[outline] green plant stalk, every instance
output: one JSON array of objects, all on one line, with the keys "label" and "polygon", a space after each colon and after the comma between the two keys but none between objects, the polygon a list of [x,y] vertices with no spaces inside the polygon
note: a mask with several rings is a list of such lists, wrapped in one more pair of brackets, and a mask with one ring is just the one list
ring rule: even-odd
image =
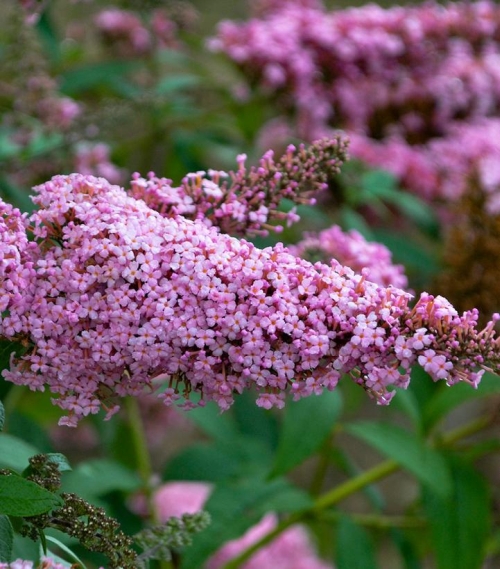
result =
[{"label": "green plant stalk", "polygon": [[[155,524],[159,523],[158,514],[153,502],[153,495],[151,483],[153,472],[145,431],[137,399],[133,397],[127,397],[124,403],[131,432],[132,438],[132,443],[138,471],[143,483],[143,488],[146,498],[151,521]],[[153,564],[159,569],[174,569],[173,563],[165,561],[158,561]]]},{"label": "green plant stalk", "polygon": [[451,431],[443,435],[437,446],[451,446],[452,444],[477,433],[489,426],[495,420],[495,416],[487,414],[471,421],[470,422]]},{"label": "green plant stalk", "polygon": [[[291,515],[286,519],[280,522],[273,531],[266,535],[239,555],[224,565],[223,569],[237,569],[257,551],[268,544],[289,527],[310,517],[316,517],[318,513],[338,503],[359,490],[399,470],[401,466],[396,461],[389,459],[343,483],[319,497],[311,507]],[[479,432],[492,423],[493,419],[490,415],[472,421],[443,435],[438,446],[452,446],[455,442]]]},{"label": "green plant stalk", "polygon": [[337,504],[344,499],[361,489],[395,472],[401,467],[395,460],[389,459],[343,483],[324,494],[318,498],[310,509],[304,511],[310,514]]},{"label": "green plant stalk", "polygon": [[[425,528],[427,524],[425,519],[419,517],[397,516],[386,516],[378,514],[349,514],[349,518],[353,520],[357,524],[367,527],[383,530],[395,528],[414,529],[418,529]],[[319,517],[321,521],[327,521],[337,523],[341,516],[344,515],[337,511],[331,510],[320,513]]]}]

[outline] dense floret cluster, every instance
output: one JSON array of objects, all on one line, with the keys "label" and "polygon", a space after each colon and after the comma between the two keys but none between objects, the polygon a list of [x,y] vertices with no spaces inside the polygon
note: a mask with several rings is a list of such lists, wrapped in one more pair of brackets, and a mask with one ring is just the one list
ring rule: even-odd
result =
[{"label": "dense floret cluster", "polygon": [[[462,194],[470,175],[490,169],[490,162],[500,162],[499,121],[495,118],[500,108],[500,10],[497,4],[485,0],[477,2],[454,2],[444,6],[431,3],[415,6],[384,8],[374,5],[328,12],[316,2],[307,7],[296,1],[274,2],[275,6],[244,23],[225,21],[220,24],[217,37],[210,41],[211,48],[224,52],[240,66],[251,84],[272,95],[280,109],[285,111],[297,134],[306,139],[323,136],[333,127],[345,129],[353,138],[352,155],[397,174],[405,186],[425,197],[453,199]],[[489,192],[493,181],[497,192],[499,187],[498,166],[496,178],[486,180]]]},{"label": "dense floret cluster", "polygon": [[[232,404],[234,394],[250,388],[256,391],[260,407],[283,406],[286,391],[298,398],[334,388],[343,373],[348,373],[382,404],[391,400],[394,386],[406,387],[411,366],[418,361],[434,379],[443,379],[449,384],[464,380],[476,386],[485,365],[497,366],[499,355],[491,321],[481,333],[476,330],[477,312],[469,312],[460,317],[445,299],[423,294],[413,309],[409,307],[410,294],[393,287],[384,288],[334,261],[330,266],[300,260],[280,244],[263,250],[195,220],[163,216],[106,180],[77,174],[56,177],[37,188],[36,204],[40,207],[28,218],[4,205],[0,233],[2,317],[0,323],[0,336],[24,344],[25,353],[13,359],[11,370],[3,373],[7,380],[36,389],[48,388],[60,397],[54,401],[69,414],[60,422],[70,425],[104,405],[110,415],[117,409],[114,398],[138,394],[162,384],[159,396],[168,404],[184,398],[184,407],[194,405],[189,394],[198,393],[203,401],[214,400],[224,410]],[[27,230],[34,235],[34,242],[27,241]]]},{"label": "dense floret cluster", "polygon": [[387,286],[392,285],[399,288],[407,288],[408,281],[405,275],[403,265],[393,265],[391,252],[384,245],[374,242],[368,242],[356,229],[345,232],[338,226],[335,225],[318,233],[306,233],[303,240],[288,248],[291,252],[312,262],[319,261],[328,264],[332,258],[350,268],[357,273],[363,273],[367,279],[380,285]]}]

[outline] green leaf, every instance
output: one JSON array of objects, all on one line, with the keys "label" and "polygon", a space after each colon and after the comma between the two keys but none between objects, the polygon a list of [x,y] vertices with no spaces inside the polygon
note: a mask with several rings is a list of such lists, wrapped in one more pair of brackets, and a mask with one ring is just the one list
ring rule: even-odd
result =
[{"label": "green leaf", "polygon": [[437,569],[478,569],[483,566],[485,554],[485,546],[490,534],[491,518],[490,501],[487,484],[472,466],[452,458],[449,463],[453,474],[453,491],[451,496],[446,499],[429,491],[425,491],[423,503],[429,522],[431,530],[430,536],[434,546],[437,565]]},{"label": "green leaf", "polygon": [[366,172],[361,176],[360,183],[361,188],[367,192],[384,197],[394,194],[398,192],[397,181],[393,174],[385,170],[379,170],[377,169]]},{"label": "green leaf", "polygon": [[46,154],[62,146],[64,141],[63,136],[58,133],[45,133],[40,131],[35,133],[35,134],[28,144],[23,150],[23,158],[28,159],[35,158],[41,155]]},{"label": "green leaf", "polygon": [[[3,198],[8,200],[11,204],[18,208],[23,212],[32,212],[34,207],[33,203],[25,189],[16,186],[11,183],[7,177],[0,174],[0,192]],[[3,346],[9,345],[2,352],[2,369],[8,369],[10,365],[9,359],[4,356],[10,356],[11,353],[21,351],[18,344],[4,340],[1,342]]]},{"label": "green leaf", "polygon": [[123,77],[132,72],[136,71],[141,67],[141,63],[136,61],[106,61],[96,63],[88,64],[75,69],[72,69],[62,74],[61,81],[61,90],[65,95],[74,96],[85,91],[105,86],[120,94],[125,84],[133,91],[137,90],[132,85],[124,81]]},{"label": "green leaf", "polygon": [[337,569],[377,569],[374,547],[369,535],[363,528],[356,524],[346,516],[342,516],[339,521],[336,536],[336,565]]},{"label": "green leaf", "polygon": [[[62,551],[63,551],[84,569],[86,569],[86,566],[76,554],[68,547],[58,539],[50,535],[46,535],[46,540],[52,543],[58,547]],[[51,552],[50,553],[49,557],[55,561],[59,563],[65,563],[69,567],[75,567],[70,563],[66,562]]]},{"label": "green leaf", "polygon": [[391,198],[385,198],[391,202],[407,217],[411,219],[424,228],[430,230],[434,230],[438,224],[435,214],[431,207],[416,196],[407,193],[403,191],[400,191]]},{"label": "green leaf", "polygon": [[19,438],[2,432],[0,435],[0,468],[7,468],[21,472],[29,465],[29,459],[40,452],[33,446]]},{"label": "green leaf", "polygon": [[[28,406],[28,400],[35,396],[37,406],[43,407],[42,397],[36,397],[39,393],[30,392],[26,392],[24,386],[16,386],[17,393],[22,392],[21,397],[22,401],[15,405],[14,411],[9,415],[8,422],[8,433],[11,435],[28,442],[40,453],[49,453],[54,451],[53,442],[50,437],[49,429],[41,428],[43,426],[49,426],[48,422],[39,423],[36,418],[23,412]],[[34,411],[33,406],[27,411]],[[50,415],[48,414],[43,418],[47,419]]]},{"label": "green leaf", "polygon": [[373,228],[373,240],[381,243],[388,247],[393,254],[393,261],[396,263],[403,263],[407,270],[407,274],[415,279],[428,283],[430,278],[438,273],[441,268],[437,254],[438,249],[435,242],[428,242],[430,240],[402,238],[401,233],[381,228]]},{"label": "green leaf", "polygon": [[6,515],[0,515],[0,562],[7,563],[11,561],[12,550],[13,546],[13,537],[14,533],[12,525],[9,519]]},{"label": "green leaf", "polygon": [[95,497],[101,496],[113,491],[119,491],[130,492],[138,489],[141,485],[141,481],[138,475],[115,461],[104,459],[96,459],[82,463],[64,476],[62,487],[65,492],[72,492],[90,501]]},{"label": "green leaf", "polygon": [[20,154],[22,147],[18,144],[12,141],[12,133],[8,131],[4,131],[3,128],[0,132],[0,160],[6,160],[10,158],[14,157]]},{"label": "green leaf", "polygon": [[342,404],[340,392],[336,390],[331,392],[325,392],[321,395],[316,397],[312,396],[287,404],[274,464],[271,470],[270,477],[276,477],[286,473],[297,466],[314,453],[323,445],[340,415]]},{"label": "green leaf", "polygon": [[204,566],[205,561],[223,544],[230,540],[240,537],[252,526],[256,524],[269,509],[293,511],[301,509],[310,505],[308,498],[301,492],[292,490],[290,484],[283,479],[270,482],[253,478],[216,487],[213,493],[203,508],[211,515],[212,521],[211,525],[201,533],[194,537],[193,545],[184,552],[181,565],[181,569],[198,569]]},{"label": "green leaf", "polygon": [[48,453],[45,455],[49,458],[50,462],[56,463],[60,472],[64,472],[71,471],[72,469],[66,456],[61,453]]},{"label": "green leaf", "polygon": [[46,7],[42,12],[35,26],[45,48],[48,54],[53,61],[55,61],[59,58],[60,46],[61,44],[49,13],[49,7]]},{"label": "green leaf", "polygon": [[61,506],[63,502],[61,498],[32,482],[14,474],[9,475],[0,475],[0,514],[18,517],[38,515],[49,511],[54,508]]},{"label": "green leaf", "polygon": [[[65,472],[73,470],[72,469],[67,459],[63,454],[59,453],[46,453],[45,455],[51,463],[55,463],[58,467],[60,473]],[[28,477],[34,472],[30,464],[23,472],[23,477]]]},{"label": "green leaf", "polygon": [[396,395],[393,400],[392,405],[394,408],[399,409],[411,420],[414,427],[418,430],[421,428],[421,414],[419,405],[415,395],[413,392],[406,389],[399,389],[398,387]]},{"label": "green leaf", "polygon": [[442,455],[425,444],[427,443],[417,435],[409,432],[393,424],[369,422],[368,421],[345,425],[345,430],[364,441],[384,455],[396,461],[404,468],[412,473],[424,484],[441,496],[448,496],[451,492],[451,479],[447,464]]},{"label": "green leaf", "polygon": [[173,94],[173,93],[193,87],[200,83],[200,77],[195,75],[182,73],[184,74],[172,74],[168,75],[159,81],[155,88],[155,92],[159,95]]},{"label": "green leaf", "polygon": [[193,421],[202,431],[211,437],[216,440],[225,440],[229,437],[237,436],[238,433],[236,424],[231,413],[222,413],[215,403],[211,402],[204,407],[198,407],[189,411],[189,419]]},{"label": "green leaf", "polygon": [[3,429],[3,428],[5,420],[5,410],[2,402],[0,399],[0,433]]},{"label": "green leaf", "polygon": [[180,479],[218,481],[233,477],[263,476],[268,472],[272,459],[271,449],[262,440],[239,434],[237,438],[229,438],[225,441],[218,441],[212,444],[199,444],[188,447],[170,461],[164,473],[164,479]]},{"label": "green leaf", "polygon": [[361,234],[368,240],[373,241],[374,239],[372,230],[366,222],[363,216],[349,207],[341,207],[339,214],[341,227],[345,230],[349,230],[353,229],[357,231]]},{"label": "green leaf", "polygon": [[279,436],[277,414],[273,412],[257,406],[255,402],[255,397],[253,393],[248,392],[244,392],[236,398],[231,410],[234,416],[238,431],[244,435],[257,438],[269,448],[274,451],[277,445]]},{"label": "green leaf", "polygon": [[36,568],[40,557],[40,550],[39,543],[32,540],[30,538],[24,537],[17,533],[14,533],[14,539],[13,546],[12,559],[28,559],[33,561]]},{"label": "green leaf", "polygon": [[390,536],[393,542],[400,554],[404,569],[422,569],[422,567],[416,547],[416,545],[406,536],[404,532],[397,528],[392,528],[390,531]]},{"label": "green leaf", "polygon": [[424,413],[424,423],[427,429],[431,429],[433,427],[450,412],[458,406],[471,400],[480,398],[500,393],[500,377],[488,372],[484,375],[477,389],[472,388],[470,385],[463,383],[450,387],[443,385],[440,392],[433,397],[425,408]]},{"label": "green leaf", "polygon": [[199,443],[191,445],[169,460],[163,475],[163,480],[202,480],[214,482],[229,477],[235,476],[239,469],[239,465],[229,448],[224,449],[214,444],[209,444]]}]

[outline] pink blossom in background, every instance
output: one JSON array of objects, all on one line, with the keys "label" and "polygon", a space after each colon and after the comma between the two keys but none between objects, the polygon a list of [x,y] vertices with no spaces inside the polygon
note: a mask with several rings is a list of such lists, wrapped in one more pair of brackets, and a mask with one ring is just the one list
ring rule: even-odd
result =
[{"label": "pink blossom in background", "polygon": [[322,0],[248,0],[248,6],[254,16],[259,17],[274,12],[278,12],[292,5],[296,8],[306,8],[323,9],[324,7]]},{"label": "pink blossom in background", "polygon": [[[484,118],[473,122],[450,124],[446,136],[430,140],[427,144],[411,146],[399,137],[393,137],[382,141],[378,141],[362,135],[351,134],[350,154],[355,157],[374,167],[386,169],[396,176],[405,187],[427,199],[454,202],[462,196],[466,189],[471,177],[478,177],[489,201],[498,202],[498,193],[500,189],[498,169],[500,162],[500,118]],[[486,206],[491,208],[492,212],[496,209],[492,206]]]},{"label": "pink blossom in background", "polygon": [[[243,23],[224,21],[219,24],[217,35],[208,42],[212,49],[223,52],[239,66],[251,84],[257,85],[272,97],[281,113],[288,114],[281,124],[288,124],[294,134],[307,140],[328,135],[333,127],[343,128],[352,140],[350,154],[376,168],[386,168],[398,178],[403,187],[426,199],[453,202],[461,196],[471,178],[478,175],[489,198],[488,208],[493,214],[500,209],[495,175],[485,176],[485,165],[500,162],[500,123],[497,117],[500,110],[500,6],[488,0],[473,2],[455,2],[444,5],[431,3],[385,8],[375,5],[329,11],[315,2],[281,1],[267,3],[270,7]],[[271,126],[265,126],[262,135],[268,142],[276,123],[274,118]]]},{"label": "pink blossom in background", "polygon": [[105,178],[111,183],[120,183],[124,177],[124,171],[111,162],[110,153],[110,147],[104,143],[80,143],[75,149],[74,165],[75,171],[81,174],[88,175],[93,175]]},{"label": "pink blossom in background", "polygon": [[[153,10],[149,18],[143,21],[134,12],[115,8],[110,8],[100,12],[95,18],[95,24],[103,40],[120,55],[126,57],[148,55],[156,48],[178,49],[181,45],[178,38],[179,26],[172,18],[167,10],[160,8]],[[189,16],[187,9],[185,16]]]},{"label": "pink blossom in background", "polygon": [[[301,526],[293,526],[281,534],[268,545],[261,549],[242,565],[242,569],[331,569],[331,565],[319,559],[314,551],[306,530]],[[212,490],[211,485],[203,482],[167,482],[155,492],[154,501],[161,522],[165,522],[171,516],[179,517],[185,514],[191,514],[202,510]],[[275,514],[271,513],[264,516],[260,522],[251,528],[241,537],[225,544],[211,558],[206,565],[206,569],[218,569],[224,566],[230,560],[256,542],[275,528],[278,520]]]},{"label": "pink blossom in background", "polygon": [[39,102],[37,112],[46,125],[52,128],[63,130],[67,130],[73,124],[75,119],[81,114],[81,106],[75,101],[68,97],[53,97],[43,99]]},{"label": "pink blossom in background", "polygon": [[34,25],[39,21],[40,15],[43,11],[46,5],[47,0],[17,0],[25,12],[26,13],[25,22],[28,25]]},{"label": "pink blossom in background", "polygon": [[[313,548],[309,535],[304,527],[297,525],[291,527],[283,532],[268,545],[260,549],[247,561],[241,565],[242,569],[332,569],[332,564],[325,562],[319,558]],[[206,569],[220,569],[227,563],[273,530],[279,524],[276,514],[270,513],[264,516],[260,522],[251,528],[240,538],[231,541],[222,546],[220,550],[207,562]]]},{"label": "pink blossom in background", "polygon": [[153,11],[150,24],[151,28],[151,33],[158,43],[158,47],[165,48],[175,49],[181,47],[178,38],[178,26],[172,19],[166,11],[161,9],[157,9]]},{"label": "pink blossom in background", "polygon": [[[298,398],[333,389],[346,372],[380,403],[387,404],[394,394],[393,387],[407,387],[411,367],[432,349],[441,364],[428,367],[432,377],[453,384],[462,380],[477,386],[485,367],[499,368],[498,342],[493,330],[496,318],[480,331],[476,329],[477,310],[459,315],[447,300],[424,293],[412,308],[409,294],[397,288],[380,286],[333,261],[331,266],[307,262],[289,253],[281,244],[261,251],[248,242],[220,233],[219,229],[178,216],[167,218],[103,179],[76,174],[57,177],[36,188],[38,209],[29,218],[3,203],[0,221],[0,337],[25,343],[28,351],[12,361],[11,370],[2,372],[7,380],[38,390],[48,389],[59,397],[53,401],[68,413],[60,424],[75,425],[80,417],[96,413],[103,406],[110,416],[119,409],[117,398],[153,390],[155,377],[161,376],[164,387],[159,396],[167,405],[179,400],[186,409],[196,404],[189,395],[198,392],[202,403],[213,400],[224,410],[231,406],[235,394],[249,388],[257,392],[257,404],[265,408],[282,407],[288,391]],[[28,241],[26,231],[28,227],[35,241]]]},{"label": "pink blossom in background", "polygon": [[171,517],[180,517],[185,514],[193,514],[203,509],[204,505],[212,491],[212,485],[204,482],[182,481],[166,483],[156,490],[154,497],[154,503],[158,516],[160,522],[165,522]]},{"label": "pink blossom in background", "polygon": [[112,8],[101,11],[95,18],[95,24],[104,40],[114,47],[123,56],[144,55],[150,51],[152,43],[149,31],[145,28],[139,17],[133,12],[115,8]]},{"label": "pink blossom in background", "polygon": [[391,252],[382,244],[367,242],[359,232],[352,230],[345,232],[338,226],[334,226],[318,233],[306,233],[304,239],[289,248],[292,253],[309,260],[314,259],[327,263],[332,259],[351,268],[355,272],[365,274],[367,279],[375,283],[385,286],[391,285],[400,288],[406,288],[408,284],[403,265],[393,265]]},{"label": "pink blossom in background", "polygon": [[[219,25],[217,37],[210,41],[211,48],[223,51],[253,77],[271,88],[274,83],[269,74],[269,68],[281,69],[279,80],[274,86],[279,90],[285,87],[287,95],[282,102],[300,116],[306,114],[310,125],[325,125],[332,117],[338,126],[367,134],[377,113],[395,108],[394,122],[386,121],[384,126],[397,125],[402,111],[413,106],[429,112],[428,125],[437,133],[458,116],[474,118],[493,114],[498,110],[500,91],[500,74],[498,70],[500,23],[500,10],[496,4],[485,0],[474,3],[451,3],[445,6],[430,3],[418,6],[384,8],[374,5],[328,12],[317,3],[289,1],[276,2],[276,8],[244,23],[225,21]],[[409,129],[423,127],[413,121],[407,125]],[[305,131],[301,135],[310,138]]]}]

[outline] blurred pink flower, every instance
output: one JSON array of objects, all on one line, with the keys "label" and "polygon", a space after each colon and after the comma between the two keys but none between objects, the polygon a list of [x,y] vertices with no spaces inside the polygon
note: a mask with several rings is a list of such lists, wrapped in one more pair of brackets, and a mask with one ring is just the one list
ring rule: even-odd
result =
[{"label": "blurred pink flower", "polygon": [[99,176],[105,178],[114,184],[119,183],[123,180],[124,175],[124,171],[110,161],[110,147],[104,143],[80,143],[76,148],[74,160],[74,168],[79,174]]},{"label": "blurred pink flower", "polygon": [[[242,569],[331,569],[332,565],[328,564],[317,557],[305,528],[301,526],[293,526],[281,534],[268,545],[261,549],[242,565]],[[171,516],[179,517],[185,514],[192,514],[202,509],[212,490],[211,485],[203,482],[186,482],[169,482],[160,487],[154,495],[154,502],[159,515],[160,521],[164,522]],[[241,537],[225,544],[211,558],[206,564],[205,569],[218,569],[222,567],[229,561],[275,528],[278,520],[276,514],[270,513],[264,516],[260,522],[251,528]]]}]

